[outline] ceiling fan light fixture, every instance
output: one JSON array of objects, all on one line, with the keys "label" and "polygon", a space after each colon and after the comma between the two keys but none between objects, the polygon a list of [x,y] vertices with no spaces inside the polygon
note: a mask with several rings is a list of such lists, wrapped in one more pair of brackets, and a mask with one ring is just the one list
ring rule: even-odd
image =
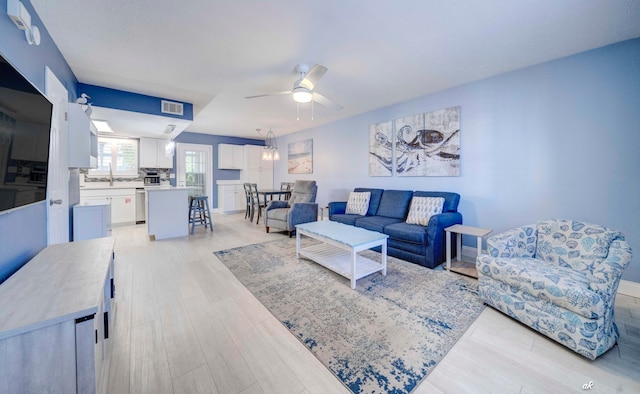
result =
[{"label": "ceiling fan light fixture", "polygon": [[312,99],[312,93],[310,90],[303,87],[296,87],[293,91],[293,98],[295,102],[302,103],[307,103],[311,101]]}]

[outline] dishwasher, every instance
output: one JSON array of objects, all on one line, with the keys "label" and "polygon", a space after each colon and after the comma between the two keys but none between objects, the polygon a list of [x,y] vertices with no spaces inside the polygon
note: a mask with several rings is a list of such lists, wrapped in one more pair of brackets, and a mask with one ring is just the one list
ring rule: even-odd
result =
[{"label": "dishwasher", "polygon": [[144,188],[136,188],[136,200],[135,198],[136,208],[135,212],[136,216],[136,224],[145,223],[146,219],[146,203],[145,201],[146,197]]}]

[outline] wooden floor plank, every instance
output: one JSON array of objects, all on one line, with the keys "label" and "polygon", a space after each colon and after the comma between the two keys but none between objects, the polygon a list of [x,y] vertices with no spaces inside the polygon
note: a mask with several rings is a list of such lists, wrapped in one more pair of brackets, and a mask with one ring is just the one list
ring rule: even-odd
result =
[{"label": "wooden floor plank", "polygon": [[238,349],[233,342],[220,318],[215,315],[206,297],[201,296],[185,300],[185,305],[195,329],[196,335],[200,343],[214,380],[221,393],[238,393],[256,383],[257,381]]},{"label": "wooden floor plank", "polygon": [[[243,214],[221,215],[213,214],[214,231],[197,231],[194,235],[159,241],[149,241],[143,225],[113,228],[116,239],[116,298],[111,352],[109,356],[108,393],[152,393],[207,392],[257,394],[276,392],[313,393],[320,392],[340,392],[345,389],[320,362],[274,319],[271,315],[214,255],[214,251],[287,238],[285,233],[266,233],[262,223],[258,226],[243,219]],[[640,392],[640,299],[619,294],[616,300],[616,318],[621,334],[619,344],[595,361],[585,359],[499,312],[488,307],[414,393],[466,393],[501,392],[528,393],[551,392]],[[181,326],[187,321],[184,331],[191,339],[179,346]],[[202,359],[194,363],[187,359],[200,348]],[[182,360],[179,370],[171,370],[170,358]],[[581,385],[594,380],[594,387],[588,391],[582,390]]]},{"label": "wooden floor plank", "polygon": [[131,366],[130,393],[173,393],[173,389],[168,360],[165,349],[164,337],[160,320],[156,319],[136,326],[132,328],[131,339]]}]

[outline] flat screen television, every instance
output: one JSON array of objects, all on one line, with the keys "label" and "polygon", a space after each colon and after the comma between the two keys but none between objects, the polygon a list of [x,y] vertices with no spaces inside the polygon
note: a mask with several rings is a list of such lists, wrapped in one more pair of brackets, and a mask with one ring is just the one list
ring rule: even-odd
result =
[{"label": "flat screen television", "polygon": [[5,211],[46,200],[50,132],[52,112],[52,103],[0,54],[0,213]]}]

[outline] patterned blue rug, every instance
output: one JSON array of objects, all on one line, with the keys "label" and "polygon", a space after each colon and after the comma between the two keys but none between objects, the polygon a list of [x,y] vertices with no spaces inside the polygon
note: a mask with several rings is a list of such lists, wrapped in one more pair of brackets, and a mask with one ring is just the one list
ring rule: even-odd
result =
[{"label": "patterned blue rug", "polygon": [[[213,252],[277,319],[284,325],[353,393],[411,393],[451,348],[485,307],[478,296],[476,280],[442,270],[433,270],[390,257],[386,277],[376,273],[357,281],[357,289],[352,291],[348,280],[306,259],[297,260],[295,256],[295,238]],[[366,251],[367,257],[380,260],[380,253]],[[303,244],[317,242],[303,237]]]}]

